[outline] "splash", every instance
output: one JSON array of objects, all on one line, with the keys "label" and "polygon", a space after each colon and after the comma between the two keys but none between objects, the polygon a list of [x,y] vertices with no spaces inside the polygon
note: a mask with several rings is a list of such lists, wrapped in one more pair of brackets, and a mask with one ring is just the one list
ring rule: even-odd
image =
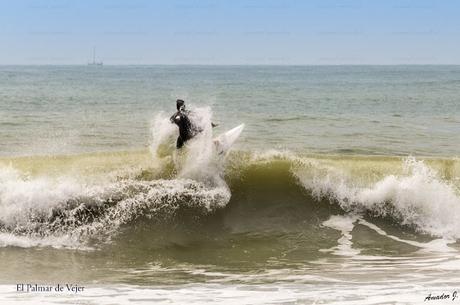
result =
[{"label": "splash", "polygon": [[[160,113],[152,120],[152,142],[150,147],[153,158],[150,171],[158,174],[156,180],[149,180],[135,175],[128,169],[125,175],[114,175],[108,174],[101,179],[94,179],[89,176],[66,174],[50,176],[46,172],[32,177],[9,166],[0,168],[0,245],[74,247],[84,247],[89,240],[108,241],[118,234],[123,226],[132,224],[140,219],[148,219],[154,222],[166,221],[173,218],[182,209],[194,210],[195,215],[204,215],[225,206],[230,199],[231,193],[223,178],[223,164],[218,162],[215,158],[211,124],[212,113],[210,108],[195,108],[189,116],[201,131],[196,137],[188,142],[184,150],[179,153],[175,150],[175,139],[177,128],[164,113]],[[162,177],[161,170],[172,160],[176,161],[176,171],[172,176]]]},{"label": "splash", "polygon": [[151,123],[151,139],[150,150],[153,158],[157,161],[170,156],[174,148],[177,131],[177,126],[173,125],[170,121],[168,116],[163,112],[157,113]]},{"label": "splash", "polygon": [[370,212],[377,216],[389,216],[400,220],[401,224],[412,226],[424,233],[447,238],[460,238],[460,222],[457,221],[460,214],[460,198],[456,186],[440,177],[436,171],[428,167],[423,161],[419,161],[412,157],[403,160],[403,172],[399,175],[388,175],[374,183],[367,183],[347,174],[343,169],[318,165],[300,168],[293,170],[294,175],[298,178],[300,184],[311,192],[317,198],[326,198],[338,203],[346,211]]},{"label": "splash", "polygon": [[231,197],[226,186],[209,186],[208,184],[190,179],[159,179],[152,181],[137,180],[129,178],[116,181],[102,181],[98,184],[87,184],[82,180],[69,177],[30,177],[22,175],[16,170],[2,168],[0,174],[0,246],[8,246],[29,247],[44,246],[86,249],[95,241],[99,244],[110,242],[120,231],[123,226],[129,226],[140,220],[145,219],[154,223],[173,221],[180,210],[192,211],[195,216],[208,214],[226,205]]},{"label": "splash", "polygon": [[[213,164],[215,160],[198,144],[212,145],[211,135],[204,135],[188,146],[190,155],[183,156],[183,165],[175,172],[158,173],[152,161],[152,168],[148,168],[149,152],[116,155],[117,164],[123,164],[122,160],[130,160],[127,175],[117,171],[116,175],[111,174],[114,164],[113,154],[74,156],[65,159],[59,158],[16,160],[11,161],[17,168],[1,163],[0,168],[0,245],[71,247],[85,247],[95,240],[97,244],[109,242],[126,228],[143,226],[145,221],[149,224],[171,221],[172,226],[184,210],[197,221],[204,215],[211,218],[216,210],[223,209],[222,213],[231,215],[236,207],[249,209],[236,218],[230,215],[227,221],[241,224],[254,223],[254,216],[272,230],[288,227],[294,212],[309,211],[304,216],[296,213],[295,218],[310,217],[316,219],[331,211],[327,200],[336,203],[333,209],[337,214],[339,209],[360,216],[386,216],[391,222],[410,226],[421,232],[447,240],[460,238],[460,226],[457,221],[460,210],[460,198],[456,180],[458,164],[447,160],[422,161],[411,158],[404,160],[399,158],[303,156],[289,152],[270,151],[265,153],[233,152],[226,163]],[[37,162],[48,163],[28,173],[26,167]],[[226,181],[231,182],[233,195],[232,209],[224,210],[232,196]],[[99,169],[92,171],[66,171],[66,167]],[[267,211],[276,211],[277,218],[266,219]],[[348,236],[345,229],[339,229],[346,238],[342,242],[346,246]],[[161,158],[163,163],[172,162],[172,157]],[[323,224],[338,228],[332,220]]]},{"label": "splash", "polygon": [[195,180],[205,182],[212,185],[224,186],[225,182],[222,178],[224,170],[224,162],[216,157],[213,140],[212,121],[212,112],[210,107],[195,107],[190,112],[189,117],[197,129],[202,130],[193,139],[189,140],[182,149],[178,150],[174,148],[175,142],[175,138],[178,134],[177,126],[171,123],[165,113],[161,113],[155,116],[152,125],[152,139],[151,150],[154,160],[165,156],[165,152],[172,157],[177,173],[178,178]]}]

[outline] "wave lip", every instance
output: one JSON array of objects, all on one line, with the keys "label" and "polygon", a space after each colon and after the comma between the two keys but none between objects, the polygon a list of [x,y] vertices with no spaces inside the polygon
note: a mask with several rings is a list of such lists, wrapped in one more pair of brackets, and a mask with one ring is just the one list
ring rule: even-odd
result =
[{"label": "wave lip", "polygon": [[31,178],[23,177],[15,170],[0,170],[0,246],[19,246],[85,247],[89,240],[100,240],[107,241],[116,235],[121,227],[127,226],[140,219],[149,219],[155,222],[173,220],[179,210],[193,210],[196,215],[204,215],[224,206],[230,200],[230,191],[224,186],[213,186],[189,179],[182,179],[143,181],[129,179],[113,182],[105,182],[100,185],[86,185],[73,179],[62,177],[55,179],[41,177]]},{"label": "wave lip", "polygon": [[[377,216],[400,226],[407,226],[419,232],[450,240],[460,238],[460,224],[457,220],[460,213],[460,199],[458,185],[458,162],[454,160],[432,159],[421,161],[411,157],[406,159],[376,156],[301,155],[288,151],[270,150],[262,153],[248,152],[232,152],[224,166],[218,167],[202,153],[201,167],[191,166],[194,159],[186,158],[182,171],[171,170],[174,160],[170,157],[157,158],[150,168],[142,168],[146,163],[142,153],[135,153],[142,164],[136,171],[129,166],[127,174],[99,171],[93,175],[102,179],[98,180],[86,172],[75,175],[67,174],[57,175],[53,162],[63,163],[60,158],[48,160],[49,165],[31,175],[7,166],[0,167],[0,245],[75,247],[84,247],[96,242],[109,242],[126,228],[144,226],[149,230],[154,230],[152,224],[168,222],[172,225],[186,214],[199,222],[203,215],[210,218],[224,230],[229,228],[235,232],[288,232],[299,229],[301,220],[310,224],[306,230],[315,230],[333,214],[348,212],[367,220]],[[108,167],[113,168],[112,156],[100,154],[90,158],[90,164],[103,168],[106,161]],[[81,164],[77,155],[68,162],[73,167],[82,167],[88,163],[88,156],[82,157]],[[349,237],[342,227],[345,247]],[[133,157],[128,154],[129,164],[135,164]],[[125,157],[117,154],[117,164]],[[48,167],[54,174],[47,175]]]},{"label": "wave lip", "polygon": [[351,176],[345,171],[335,168],[325,167],[320,165],[312,170],[307,171],[303,168],[298,168],[293,171],[302,186],[311,191],[316,198],[326,198],[337,203],[346,211],[366,212],[381,217],[389,216],[396,220],[402,225],[412,226],[418,231],[435,236],[456,239],[460,238],[460,223],[458,219],[460,212],[460,200],[458,188],[450,181],[443,179],[437,172],[426,165],[424,161],[419,161],[411,156],[403,161],[401,174],[391,174],[371,183],[364,183],[355,177]]}]

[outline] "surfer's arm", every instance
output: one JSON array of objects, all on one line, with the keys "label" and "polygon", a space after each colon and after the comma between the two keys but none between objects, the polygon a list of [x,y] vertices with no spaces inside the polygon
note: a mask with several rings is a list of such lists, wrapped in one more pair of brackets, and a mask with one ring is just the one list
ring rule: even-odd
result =
[{"label": "surfer's arm", "polygon": [[179,113],[180,112],[177,112],[173,114],[170,118],[171,123],[176,123],[177,125],[177,120],[180,118]]},{"label": "surfer's arm", "polygon": [[219,125],[212,122],[211,123],[212,128],[213,128],[218,126]]}]

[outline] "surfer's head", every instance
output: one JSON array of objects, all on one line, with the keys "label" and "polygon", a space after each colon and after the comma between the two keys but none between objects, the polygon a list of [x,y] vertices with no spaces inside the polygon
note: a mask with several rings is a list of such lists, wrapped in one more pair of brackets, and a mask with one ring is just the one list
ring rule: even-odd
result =
[{"label": "surfer's head", "polygon": [[185,108],[185,104],[184,100],[178,99],[176,101],[176,107],[178,111],[181,110],[183,110]]}]

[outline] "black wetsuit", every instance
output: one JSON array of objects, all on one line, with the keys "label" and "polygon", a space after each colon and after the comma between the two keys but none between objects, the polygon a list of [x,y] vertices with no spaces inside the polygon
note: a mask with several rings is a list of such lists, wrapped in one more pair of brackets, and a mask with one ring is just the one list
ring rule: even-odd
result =
[{"label": "black wetsuit", "polygon": [[179,136],[176,143],[176,148],[181,148],[184,144],[184,143],[192,138],[196,135],[197,131],[196,129],[188,117],[188,112],[184,110],[181,111],[179,110],[170,118],[171,122],[176,124],[179,128]]}]

